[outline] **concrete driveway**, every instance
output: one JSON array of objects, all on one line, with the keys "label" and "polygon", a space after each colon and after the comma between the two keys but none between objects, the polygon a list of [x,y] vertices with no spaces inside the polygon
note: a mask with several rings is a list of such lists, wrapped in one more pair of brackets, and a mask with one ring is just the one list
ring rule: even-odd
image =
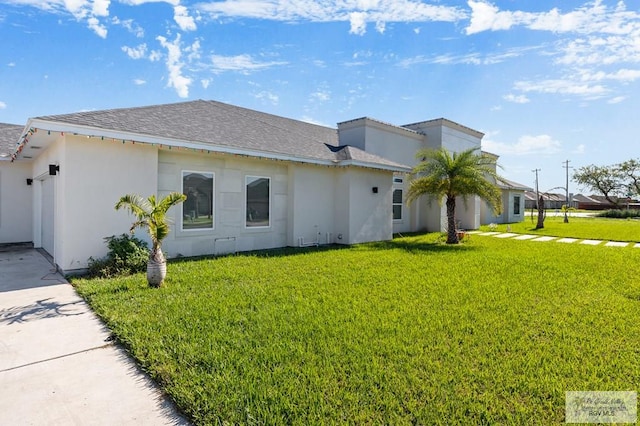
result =
[{"label": "concrete driveway", "polygon": [[124,350],[111,342],[109,332],[78,295],[42,254],[32,249],[0,251],[0,393],[0,425],[177,425],[188,424],[145,374],[140,371]]}]

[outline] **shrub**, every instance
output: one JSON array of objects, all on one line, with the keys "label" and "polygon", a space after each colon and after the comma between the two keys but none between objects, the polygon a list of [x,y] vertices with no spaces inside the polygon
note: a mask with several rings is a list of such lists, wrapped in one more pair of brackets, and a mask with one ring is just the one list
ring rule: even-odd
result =
[{"label": "shrub", "polygon": [[106,257],[99,259],[89,258],[88,267],[88,271],[89,275],[99,277],[112,277],[122,275],[127,275],[144,271],[146,267],[149,256],[149,252],[147,243],[131,235],[125,234],[118,236],[112,236],[104,238],[107,244],[109,251]]},{"label": "shrub", "polygon": [[640,217],[640,210],[636,209],[626,209],[624,210],[607,210],[602,212],[597,215],[599,217],[614,218],[618,218],[622,219],[627,218],[636,218]]}]

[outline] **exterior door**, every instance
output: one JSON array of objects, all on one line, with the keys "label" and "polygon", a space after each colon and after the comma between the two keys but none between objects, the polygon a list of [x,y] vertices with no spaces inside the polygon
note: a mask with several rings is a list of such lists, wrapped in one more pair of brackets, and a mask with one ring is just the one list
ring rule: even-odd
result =
[{"label": "exterior door", "polygon": [[42,190],[41,198],[41,242],[42,248],[46,251],[53,257],[54,255],[54,219],[55,205],[54,201],[55,197],[55,193],[54,178],[49,177],[41,181]]}]

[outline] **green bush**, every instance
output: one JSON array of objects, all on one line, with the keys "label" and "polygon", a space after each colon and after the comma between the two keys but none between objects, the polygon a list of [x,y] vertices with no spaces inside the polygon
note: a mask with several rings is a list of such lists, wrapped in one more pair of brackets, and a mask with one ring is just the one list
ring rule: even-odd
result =
[{"label": "green bush", "polygon": [[99,259],[89,258],[88,267],[88,274],[95,277],[113,277],[121,275],[127,275],[144,271],[146,267],[149,256],[149,252],[147,243],[131,235],[125,234],[118,236],[112,236],[104,238],[107,244],[109,251],[106,257]]},{"label": "green bush", "polygon": [[614,218],[618,218],[622,219],[627,218],[636,218],[640,217],[640,210],[636,209],[627,209],[625,210],[607,210],[602,212],[597,215],[599,217]]}]

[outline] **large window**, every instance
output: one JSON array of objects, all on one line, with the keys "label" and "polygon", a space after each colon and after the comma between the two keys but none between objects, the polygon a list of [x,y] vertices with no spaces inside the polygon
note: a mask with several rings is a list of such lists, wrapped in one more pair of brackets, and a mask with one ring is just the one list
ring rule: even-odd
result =
[{"label": "large window", "polygon": [[183,230],[192,230],[213,229],[214,225],[213,204],[214,173],[200,172],[182,171],[182,193],[188,197],[182,204],[182,210],[183,214],[182,227]]},{"label": "large window", "polygon": [[393,199],[392,203],[393,213],[393,220],[402,220],[403,197],[403,193],[402,189],[393,189]]},{"label": "large window", "polygon": [[264,177],[246,176],[246,227],[270,227],[270,178]]},{"label": "large window", "polygon": [[513,214],[515,215],[519,215],[520,213],[520,200],[521,200],[520,196],[514,196],[513,201]]}]

